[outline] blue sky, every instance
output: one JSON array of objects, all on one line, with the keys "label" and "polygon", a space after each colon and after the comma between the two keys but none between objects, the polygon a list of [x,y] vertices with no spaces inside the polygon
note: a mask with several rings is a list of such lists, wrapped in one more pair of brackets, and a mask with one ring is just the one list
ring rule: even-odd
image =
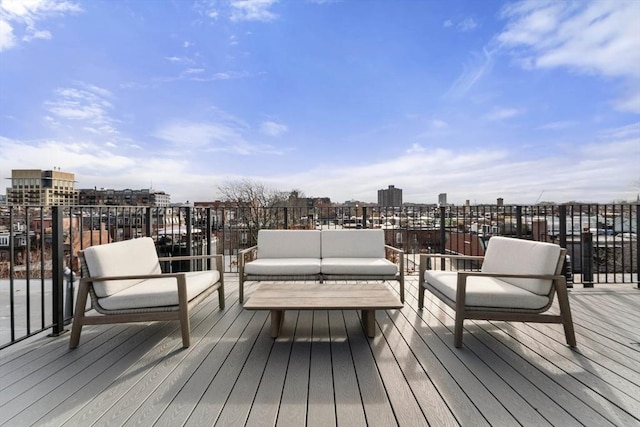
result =
[{"label": "blue sky", "polygon": [[337,203],[349,200],[376,201],[377,190],[392,185],[403,189],[404,202],[435,203],[439,193],[447,193],[449,202],[493,203],[500,196],[509,204],[531,204],[537,201],[591,201],[604,203],[636,199],[640,186],[640,6],[639,0],[505,2],[501,1],[371,0],[219,0],[215,1],[95,0],[0,0],[0,174],[10,178],[11,169],[57,167],[76,174],[77,188],[152,188],[170,193],[173,202],[208,201],[219,198],[218,184],[247,177],[279,190],[300,189],[306,196],[329,197]]}]

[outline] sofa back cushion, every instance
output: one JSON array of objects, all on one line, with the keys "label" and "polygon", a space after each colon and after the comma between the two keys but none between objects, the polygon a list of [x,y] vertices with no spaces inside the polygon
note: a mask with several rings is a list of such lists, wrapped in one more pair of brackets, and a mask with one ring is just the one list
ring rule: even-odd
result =
[{"label": "sofa back cushion", "polygon": [[321,230],[322,238],[322,258],[385,258],[385,250],[384,231],[380,229],[370,230],[330,230]]},{"label": "sofa back cushion", "polygon": [[[490,238],[481,271],[493,273],[522,274],[540,274],[551,275],[558,274],[558,269],[562,267],[559,263],[561,247],[556,244],[495,236]],[[508,278],[502,280],[539,295],[549,295],[553,281],[541,279]]]},{"label": "sofa back cushion", "polygon": [[259,230],[258,235],[258,258],[320,258],[320,230]]},{"label": "sofa back cushion", "polygon": [[[150,237],[129,240],[90,247],[82,251],[91,277],[133,275],[160,274],[161,270],[154,242]],[[130,280],[98,281],[93,282],[94,291],[99,298],[107,297],[140,282],[144,279],[134,279]]]}]

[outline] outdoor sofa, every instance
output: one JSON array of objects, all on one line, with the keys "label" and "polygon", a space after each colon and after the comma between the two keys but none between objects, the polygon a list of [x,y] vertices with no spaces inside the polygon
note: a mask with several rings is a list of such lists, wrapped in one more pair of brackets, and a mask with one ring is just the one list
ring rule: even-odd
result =
[{"label": "outdoor sofa", "polygon": [[259,230],[257,244],[239,252],[239,300],[243,304],[245,281],[277,281],[310,280],[322,282],[326,280],[354,280],[398,281],[399,285],[400,302],[404,302],[404,251],[385,244],[384,231],[379,229],[352,230],[336,229],[325,229],[321,230]]}]

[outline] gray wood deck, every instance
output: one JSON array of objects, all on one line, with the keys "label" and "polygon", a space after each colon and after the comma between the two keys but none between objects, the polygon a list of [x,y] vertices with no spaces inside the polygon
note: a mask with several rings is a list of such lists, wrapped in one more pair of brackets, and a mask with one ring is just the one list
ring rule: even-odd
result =
[{"label": "gray wood deck", "polygon": [[[632,285],[598,285],[593,289],[574,288],[569,294],[579,346],[574,351],[566,346],[561,325],[552,325],[475,321],[466,322],[463,349],[454,349],[452,311],[427,293],[424,310],[417,310],[417,276],[407,276],[407,299],[403,310],[378,310],[376,338],[365,337],[358,311],[288,311],[280,338],[270,338],[268,312],[244,310],[238,303],[237,277],[227,275],[227,310],[219,311],[215,296],[198,306],[192,316],[192,346],[182,350],[179,325],[173,322],[84,327],[79,349],[68,351],[68,334],[54,339],[42,334],[0,352],[0,425],[107,426],[196,426],[200,425],[261,426],[468,425],[640,426],[640,291]],[[246,293],[250,299],[251,283]]]}]

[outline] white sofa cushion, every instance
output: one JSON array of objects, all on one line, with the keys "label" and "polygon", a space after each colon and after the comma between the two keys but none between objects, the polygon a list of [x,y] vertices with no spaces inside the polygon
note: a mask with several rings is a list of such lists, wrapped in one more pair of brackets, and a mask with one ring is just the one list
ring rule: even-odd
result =
[{"label": "white sofa cushion", "polygon": [[320,258],[320,230],[259,230],[258,235],[258,249],[257,258]]},{"label": "white sofa cushion", "polygon": [[369,275],[388,276],[392,276],[396,274],[398,270],[397,266],[390,261],[384,258],[323,258],[321,264],[321,273],[328,275],[352,275],[365,276]]},{"label": "white sofa cushion", "polygon": [[[467,277],[465,305],[467,307],[510,309],[510,308],[538,310],[546,306],[549,301],[548,297],[533,293],[499,279],[486,277]],[[425,282],[437,290],[452,302],[456,302],[457,272],[451,271],[427,270],[424,275]]]},{"label": "white sofa cushion", "polygon": [[[90,247],[83,251],[89,272],[92,277],[130,275],[159,274],[161,270],[154,242],[150,237],[145,237]],[[137,280],[107,281],[92,282],[97,296],[101,298],[112,295],[139,283],[142,279]]]},{"label": "white sofa cushion", "polygon": [[[495,236],[490,238],[481,270],[485,272],[515,274],[546,274],[551,275],[555,274],[557,263],[561,250],[560,246],[556,244]],[[502,280],[539,295],[547,295],[551,292],[552,280],[532,279],[506,278]]]},{"label": "white sofa cushion", "polygon": [[245,265],[244,272],[248,275],[271,275],[275,276],[280,275],[310,275],[319,274],[321,269],[321,262],[320,258],[258,258]]},{"label": "white sofa cushion", "polygon": [[374,230],[322,230],[322,258],[385,258],[385,250],[384,231],[380,229]]},{"label": "white sofa cushion", "polygon": [[[98,299],[100,304],[105,310],[116,310],[171,306],[178,306],[178,295],[177,278],[171,277],[165,277],[157,279],[146,279],[133,286],[123,289],[116,293],[110,296]],[[207,270],[203,271],[189,272],[185,273],[187,284],[187,299],[190,301],[211,286],[219,281],[220,277],[220,273],[215,270]]]}]

